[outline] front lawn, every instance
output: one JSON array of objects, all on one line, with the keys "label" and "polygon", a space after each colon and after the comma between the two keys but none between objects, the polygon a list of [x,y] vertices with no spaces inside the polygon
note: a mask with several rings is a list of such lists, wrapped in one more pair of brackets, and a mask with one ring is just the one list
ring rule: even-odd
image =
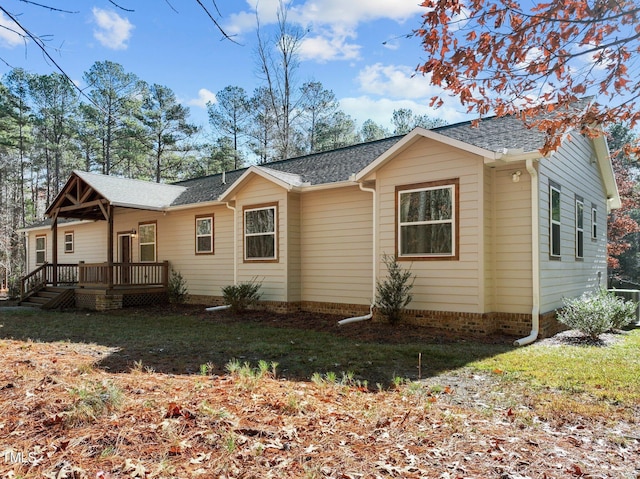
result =
[{"label": "front lawn", "polygon": [[617,335],[618,343],[607,347],[554,344],[513,348],[508,340],[453,341],[426,330],[358,322],[346,329],[333,326],[335,318],[307,315],[304,329],[289,317],[253,313],[239,317],[187,308],[175,310],[127,310],[110,313],[18,311],[0,311],[0,477],[119,478],[374,478],[562,478],[567,477],[636,478],[640,472],[640,330]]}]

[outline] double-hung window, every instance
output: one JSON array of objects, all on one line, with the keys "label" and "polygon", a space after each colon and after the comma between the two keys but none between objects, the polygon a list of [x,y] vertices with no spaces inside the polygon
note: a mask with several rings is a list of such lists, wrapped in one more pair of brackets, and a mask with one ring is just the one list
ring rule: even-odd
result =
[{"label": "double-hung window", "polygon": [[553,258],[560,258],[561,254],[561,240],[560,236],[561,232],[561,203],[560,188],[554,185],[550,185],[549,196],[550,194],[550,201],[549,205],[550,209],[549,213],[550,219],[550,256]]},{"label": "double-hung window", "polygon": [[197,216],[195,220],[195,234],[196,254],[214,254],[214,242],[213,231],[214,233],[213,215],[206,215],[204,216]]},{"label": "double-hung window", "polygon": [[46,236],[36,236],[35,242],[35,246],[36,264],[40,265],[46,263]]},{"label": "double-hung window", "polygon": [[277,204],[252,207],[246,207],[244,210],[244,258],[248,261],[256,260],[260,261],[265,260],[277,261]]},{"label": "double-hung window", "polygon": [[397,252],[398,258],[423,259],[456,259],[458,255],[457,235],[458,227],[458,197],[459,179],[448,180],[415,185],[408,185],[397,188]]},{"label": "double-hung window", "polygon": [[74,251],[74,232],[72,231],[68,231],[64,233],[64,252],[67,253],[73,253]]},{"label": "double-hung window", "polygon": [[139,224],[138,230],[139,234],[139,240],[140,262],[156,262],[157,253],[156,250],[156,222],[152,223],[145,223]]},{"label": "double-hung window", "polygon": [[584,258],[584,202],[582,198],[576,196],[575,211],[575,224],[576,228],[575,235],[576,248],[575,255],[578,260]]}]

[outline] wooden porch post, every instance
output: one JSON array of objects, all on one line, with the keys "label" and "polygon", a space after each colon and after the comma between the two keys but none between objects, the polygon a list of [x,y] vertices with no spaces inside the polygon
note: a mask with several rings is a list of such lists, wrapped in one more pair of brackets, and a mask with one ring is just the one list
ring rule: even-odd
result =
[{"label": "wooden porch post", "polygon": [[113,214],[114,210],[113,206],[109,203],[107,210],[108,211],[107,218],[108,223],[107,260],[108,267],[107,268],[107,285],[110,290],[113,286],[113,279],[114,257],[114,231]]},{"label": "wooden porch post", "polygon": [[[53,286],[57,286],[58,280],[58,239],[57,216],[57,212],[53,219],[52,229],[53,233],[52,244],[52,261],[53,265],[52,278],[51,278]],[[46,277],[46,270],[45,272],[45,279]]]}]

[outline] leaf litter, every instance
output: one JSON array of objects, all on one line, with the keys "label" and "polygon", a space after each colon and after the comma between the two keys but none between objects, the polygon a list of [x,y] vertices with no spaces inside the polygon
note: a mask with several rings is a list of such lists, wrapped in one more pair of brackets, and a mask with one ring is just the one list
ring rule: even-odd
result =
[{"label": "leaf litter", "polygon": [[476,478],[524,479],[529,478],[640,478],[640,439],[635,421],[614,429],[605,418],[574,417],[536,418],[524,399],[520,405],[500,392],[499,381],[491,375],[446,375],[384,391],[371,392],[350,384],[289,381],[266,374],[253,382],[237,374],[176,376],[135,369],[130,372],[113,374],[92,366],[111,351],[101,346],[71,343],[39,343],[4,340],[0,343],[0,478],[100,479],[129,478],[431,478],[445,479]]}]

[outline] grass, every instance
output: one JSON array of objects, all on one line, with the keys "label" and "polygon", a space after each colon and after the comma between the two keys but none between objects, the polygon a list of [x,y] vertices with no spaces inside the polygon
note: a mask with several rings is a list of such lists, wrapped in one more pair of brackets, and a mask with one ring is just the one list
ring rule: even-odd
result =
[{"label": "grass", "polygon": [[[469,341],[455,343],[413,342],[398,344],[359,341],[333,334],[302,329],[277,327],[265,322],[211,319],[207,316],[190,314],[167,314],[155,317],[141,310],[125,311],[114,313],[18,311],[0,312],[0,337],[22,340],[94,343],[111,347],[113,352],[95,365],[113,372],[154,371],[163,373],[208,375],[244,372],[247,377],[268,374],[282,378],[329,384],[348,380],[349,384],[369,384],[371,390],[396,386],[443,373],[469,370],[494,375],[501,383],[501,387],[519,392],[538,408],[576,410],[605,414],[617,407],[637,408],[640,398],[640,330],[629,331],[618,344],[610,347],[584,346],[532,346],[515,348],[507,344],[491,344]],[[422,357],[422,371],[417,370],[419,353]]]},{"label": "grass", "polygon": [[553,411],[573,409],[576,413],[580,410],[593,413],[611,411],[620,406],[626,405],[637,408],[640,403],[640,329],[627,332],[623,341],[609,347],[587,346],[536,346],[517,349],[475,362],[469,365],[479,370],[496,373],[502,376],[505,382],[518,381],[525,384],[536,396],[536,401],[539,405],[545,403]]},{"label": "grass", "polygon": [[0,337],[44,342],[61,341],[92,343],[112,347],[115,351],[96,365],[111,372],[150,371],[178,374],[201,374],[205,363],[207,374],[225,374],[225,366],[234,360],[241,364],[247,363],[252,367],[258,367],[261,360],[268,364],[277,363],[277,375],[282,378],[309,380],[314,373],[343,372],[349,371],[356,379],[373,385],[379,383],[388,388],[395,376],[412,379],[418,378],[418,355],[422,354],[422,377],[461,367],[471,361],[493,356],[508,350],[513,346],[467,342],[443,344],[423,343],[393,344],[359,341],[337,335],[302,329],[271,326],[267,323],[211,319],[211,316],[170,314],[157,316],[137,310],[108,313],[21,311],[0,312]]}]

